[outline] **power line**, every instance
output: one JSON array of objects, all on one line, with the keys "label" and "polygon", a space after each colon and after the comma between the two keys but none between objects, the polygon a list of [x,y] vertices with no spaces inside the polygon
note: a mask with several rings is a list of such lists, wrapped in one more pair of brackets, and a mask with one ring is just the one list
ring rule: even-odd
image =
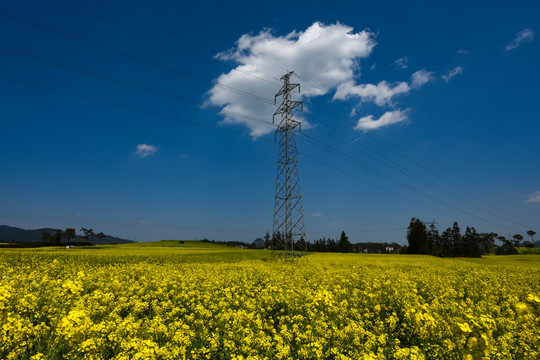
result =
[{"label": "power line", "polygon": [[[234,116],[239,116],[239,114],[230,114]],[[438,185],[434,184],[435,186],[438,186]],[[426,170],[424,166],[424,170]],[[165,94],[165,93],[162,93],[162,94]],[[171,95],[171,94],[168,94],[168,95]],[[518,224],[518,225],[521,225],[521,224]],[[173,94],[172,96],[174,96]],[[391,147],[389,147],[391,149]],[[409,158],[408,160],[410,160]],[[141,89],[142,89],[142,86]],[[220,129],[223,130],[223,129]],[[417,165],[418,166],[418,164]],[[434,173],[433,173],[435,175]],[[443,179],[443,180],[445,180]],[[121,51],[121,50],[120,50]],[[54,91],[54,90],[53,90]],[[157,93],[156,94],[157,94]],[[95,100],[95,99],[94,100]],[[133,109],[132,109],[133,110]],[[219,128],[218,128],[219,129]],[[384,145],[384,144],[383,145]],[[407,158],[406,158],[407,159]],[[442,178],[441,178],[442,179]],[[516,223],[517,224],[517,223]]]},{"label": "power line", "polygon": [[166,65],[161,64],[146,58],[103,44],[99,42],[87,39],[59,29],[45,25],[40,23],[2,10],[0,10],[0,16],[22,23],[26,24],[39,29],[80,42],[129,59],[178,75],[184,77],[197,81],[212,85],[237,94],[271,105],[273,105],[273,102],[253,94],[227,86],[194,74]]},{"label": "power line", "polygon": [[[378,143],[406,160],[416,166],[438,179],[450,185],[454,188],[462,192],[467,196],[475,199],[491,207],[496,208],[501,212],[501,208],[498,207],[480,198],[476,195],[451,182],[447,179],[434,172],[430,169],[406,156],[383,142],[383,139],[374,134],[366,133],[366,135]],[[522,227],[526,227],[525,225],[519,222],[512,220],[507,217],[502,216],[484,208],[461,196],[457,195],[426,179],[420,181],[432,184],[428,186],[436,187],[440,191],[449,195],[483,211],[506,221]],[[404,167],[364,145],[358,143],[342,132],[330,126],[325,122],[318,120],[320,123],[338,133],[345,138],[349,139],[354,144],[362,147],[372,152],[403,169],[409,173],[416,174],[410,170]],[[302,96],[307,99],[332,115],[332,116],[348,125],[353,125],[340,115],[336,113],[310,98],[309,98],[304,95]],[[341,139],[337,140],[347,145],[352,146]],[[502,210],[504,212],[518,219],[514,215],[509,212]],[[307,113],[310,118],[315,118]],[[362,151],[364,153],[370,156],[370,155]]]},{"label": "power line", "polygon": [[[418,205],[452,218],[453,216],[445,212],[421,203],[415,200],[383,187],[377,184],[363,178],[357,176],[351,173],[336,166],[321,160],[304,152],[299,151],[299,154],[306,157],[327,167],[371,186],[395,196],[416,204]],[[462,219],[458,219],[456,220],[465,221]]]},{"label": "power line", "polygon": [[[319,128],[317,129],[327,135],[332,137],[338,141],[378,161],[388,167],[435,190],[452,198],[498,218],[522,227],[526,227],[527,226],[502,216],[487,209],[481,207],[475,203],[442,187],[435,183],[427,179],[421,177],[409,169],[397,163],[385,156],[362,144],[356,142],[345,134],[329,126],[321,120],[318,119],[308,114],[307,115],[311,118],[319,121],[322,125],[326,126],[340,135],[340,138]],[[378,158],[359,148],[359,146],[376,154]],[[351,140],[351,143],[343,141],[343,138]],[[378,171],[371,167],[371,171],[377,173]],[[370,167],[362,162],[362,166],[369,168]]]},{"label": "power line", "polygon": [[[159,13],[175,20],[196,30],[197,31],[215,39],[229,46],[235,46],[232,44],[228,41],[223,39],[220,37],[186,21],[168,12],[166,12],[158,8],[153,5],[141,0],[136,0],[136,1],[153,10]],[[290,69],[287,69],[265,58],[251,52],[250,55],[251,55],[287,73],[291,71]],[[280,79],[275,78],[276,81]]]},{"label": "power line", "polygon": [[105,75],[61,63],[48,59],[0,46],[0,51],[6,53],[33,61],[56,67],[65,70],[77,73],[94,78],[103,80],[127,87],[143,91],[166,98],[198,106],[202,108],[208,109],[233,116],[238,117],[257,122],[273,125],[271,122],[262,120],[251,116],[223,109],[219,107],[206,104],[187,99],[179,96],[142,86]]},{"label": "power line", "polygon": [[142,228],[155,230],[168,229],[189,231],[200,230],[207,230],[224,232],[227,231],[231,232],[246,231],[252,232],[256,231],[263,232],[261,229],[249,228],[212,227],[208,226],[180,225],[161,223],[121,220],[115,220],[95,218],[61,216],[57,215],[48,215],[8,211],[0,210],[0,216],[18,220],[29,220],[41,222],[70,222],[80,224],[87,224],[127,228]]},{"label": "power line", "polygon": [[[448,207],[465,214],[473,217],[490,224],[498,226],[501,225],[490,220],[472,213],[422,191],[415,188],[414,187],[395,178],[379,171],[374,168],[360,162],[354,159],[349,156],[338,151],[326,145],[319,141],[311,141],[307,141],[317,146],[324,148],[329,151],[335,153],[333,154],[349,162],[365,169],[383,178],[407,189],[416,193],[424,196],[430,199],[438,202]],[[309,138],[307,135],[303,134],[305,137]],[[374,183],[369,183],[372,185]]]},{"label": "power line", "polygon": [[[431,159],[435,161],[435,163],[430,163],[433,167],[447,175],[459,181],[464,184],[473,186],[477,189],[484,191],[488,191],[493,195],[502,198],[500,193],[493,191],[488,190],[490,189],[479,183],[472,178],[463,176],[457,176],[459,171],[454,168],[448,164],[442,161],[434,156],[428,152],[424,151],[416,146],[397,136],[387,129],[384,129],[383,131],[413,149]],[[467,192],[468,195],[471,196],[487,205],[492,207],[509,215],[517,219],[518,219],[515,215],[505,209],[499,207],[477,196],[473,193]],[[440,164],[447,168],[449,170],[446,170],[436,166],[436,162]],[[378,135],[372,134],[376,137]],[[406,150],[401,147],[401,149]]]},{"label": "power line", "polygon": [[[215,58],[208,57],[186,48],[180,47],[177,45],[140,31],[133,28],[88,11],[74,6],[59,0],[50,0],[54,2],[79,12],[98,19],[102,21],[116,26],[136,34],[150,39],[158,43],[160,43],[189,54],[220,65],[232,70],[268,83],[279,87],[281,85],[258,76],[254,75],[233,67],[220,61]],[[273,76],[264,74],[273,78]]]},{"label": "power line", "polygon": [[[32,87],[52,92],[99,103],[112,106],[153,116],[173,120],[192,125],[218,130],[224,132],[238,135],[247,136],[246,134],[227,129],[222,128],[207,124],[183,119],[177,117],[145,110],[136,108],[107,101],[74,93],[51,88],[36,84],[0,76],[0,80],[8,81],[14,83]],[[259,138],[262,140],[268,142],[273,142],[273,140],[265,138]]]},{"label": "power line", "polygon": [[[1,80],[8,81],[15,83],[33,87],[61,94],[96,102],[113,106],[154,116],[166,118],[187,123],[192,125],[201,126],[239,135],[244,135],[244,134],[209,125],[181,119],[167,115],[152,112],[114,103],[68,92],[50,88],[39,85],[8,78],[4,77],[0,77]],[[368,184],[379,189],[399,197],[447,216],[452,217],[451,215],[447,213],[424,204],[378,185],[354,175],[344,170],[340,169],[321,160],[304,153],[301,154],[310,158],[331,168]],[[458,208],[443,202],[446,205],[472,216],[493,224],[497,224],[462,210]],[[339,152],[333,151],[338,156],[350,162],[356,163],[346,155],[340,154]],[[260,139],[269,142],[273,142],[273,140],[262,138]],[[395,182],[403,186],[407,187],[407,185],[394,181]],[[414,190],[414,188],[409,188],[410,190]],[[391,179],[391,177],[387,177],[387,179]],[[457,220],[464,221],[462,219]]]}]

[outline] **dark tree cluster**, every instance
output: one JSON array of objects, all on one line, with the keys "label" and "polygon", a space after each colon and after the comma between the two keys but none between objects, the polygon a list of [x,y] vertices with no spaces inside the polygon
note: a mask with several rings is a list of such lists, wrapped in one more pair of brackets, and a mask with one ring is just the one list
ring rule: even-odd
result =
[{"label": "dark tree cluster", "polygon": [[[295,244],[294,249],[298,251],[306,250],[309,252],[334,252],[349,253],[353,252],[358,253],[399,253],[402,247],[402,246],[396,243],[377,243],[373,242],[361,243],[351,243],[348,237],[343,230],[339,238],[328,238],[324,237],[312,242],[299,239]],[[267,232],[264,238],[264,248],[269,249],[278,249],[279,239],[272,239],[268,232]],[[276,236],[279,238],[279,232]]]},{"label": "dark tree cluster", "polygon": [[[521,245],[530,247],[534,247],[534,242],[523,242],[523,236],[519,234],[513,235],[513,240],[508,239],[495,233],[478,233],[474,227],[467,227],[464,234],[462,234],[458,223],[454,222],[453,226],[446,229],[441,235],[433,224],[428,228],[420,219],[412,218],[408,228],[407,235],[408,246],[407,253],[412,254],[424,254],[433,255],[441,257],[480,257],[483,255],[493,253],[500,255],[509,255],[518,253],[517,248]],[[536,233],[530,229],[527,233],[532,238]],[[498,246],[495,244],[495,240],[499,240],[502,245]]]},{"label": "dark tree cluster", "polygon": [[[44,232],[41,234],[42,242],[43,246],[51,245],[55,246],[62,245],[76,245],[80,246],[87,245],[93,245],[89,240],[89,236],[95,236],[99,238],[102,238],[106,236],[105,234],[101,232],[96,235],[92,229],[81,228],[82,235],[77,236],[75,228],[67,228],[63,231],[58,229],[53,235],[48,232]],[[73,238],[78,238],[84,241],[73,241]],[[65,243],[61,241],[65,239]]]}]

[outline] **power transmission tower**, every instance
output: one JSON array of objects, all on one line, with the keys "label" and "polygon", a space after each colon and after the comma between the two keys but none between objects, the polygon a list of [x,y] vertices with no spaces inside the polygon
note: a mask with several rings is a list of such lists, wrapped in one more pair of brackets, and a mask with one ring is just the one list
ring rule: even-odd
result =
[{"label": "power transmission tower", "polygon": [[281,115],[281,119],[275,133],[279,146],[273,226],[273,233],[272,242],[273,254],[285,260],[293,260],[307,254],[307,245],[305,241],[305,233],[302,200],[299,177],[299,171],[296,142],[296,129],[301,127],[301,123],[293,119],[293,110],[298,106],[302,106],[302,102],[292,100],[291,92],[296,89],[300,90],[299,84],[290,84],[291,71],[280,78],[284,84],[275,96],[275,103],[277,97],[282,96],[282,102],[274,114],[273,123],[276,115]]}]

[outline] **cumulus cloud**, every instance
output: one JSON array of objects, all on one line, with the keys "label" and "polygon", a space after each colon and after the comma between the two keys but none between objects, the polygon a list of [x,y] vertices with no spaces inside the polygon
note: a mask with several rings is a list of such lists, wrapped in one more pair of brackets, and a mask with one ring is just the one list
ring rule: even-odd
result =
[{"label": "cumulus cloud", "polygon": [[462,73],[463,72],[463,68],[461,66],[457,66],[449,71],[448,74],[444,75],[442,75],[442,79],[446,82],[448,82],[454,77],[457,75]]},{"label": "cumulus cloud", "polygon": [[384,80],[375,85],[373,84],[364,84],[356,85],[353,81],[349,81],[338,86],[337,90],[334,96],[334,99],[344,100],[352,96],[360,97],[364,101],[374,101],[378,106],[382,106],[391,102],[394,97],[401,94],[405,94],[409,92],[410,88],[408,82],[399,82],[392,84],[390,84]]},{"label": "cumulus cloud", "polygon": [[138,144],[136,147],[136,151],[132,154],[135,156],[140,158],[144,158],[155,154],[158,150],[159,149],[155,146],[146,144]]},{"label": "cumulus cloud", "polygon": [[[356,32],[351,27],[338,23],[331,26],[316,22],[303,31],[294,31],[283,36],[277,36],[267,29],[257,34],[243,34],[233,48],[215,56],[222,60],[233,61],[237,64],[236,68],[219,76],[207,94],[207,104],[221,107],[222,123],[246,126],[254,138],[275,131],[275,126],[269,123],[277,107],[274,103],[274,96],[282,86],[280,79],[287,71],[294,70],[297,76],[291,77],[291,83],[300,83],[303,96],[312,97],[333,94],[333,100],[341,100],[356,99],[360,102],[372,102],[381,107],[389,106],[395,108],[395,100],[398,96],[407,94],[411,91],[434,79],[433,73],[423,69],[413,73],[410,81],[390,82],[384,79],[376,84],[358,82],[360,75],[360,60],[369,57],[376,43],[374,34],[368,30]],[[365,116],[361,126],[356,128],[365,130],[379,127],[383,124],[396,123],[406,118],[404,110],[389,111],[377,120]],[[396,61],[396,65],[404,66],[408,58],[403,58]],[[297,119],[308,125],[300,115]],[[302,100],[298,97],[292,100]]]},{"label": "cumulus cloud", "polygon": [[540,191],[537,191],[533,193],[528,195],[528,197],[526,201],[528,203],[540,203]]},{"label": "cumulus cloud", "polygon": [[532,30],[528,29],[521,30],[523,31],[518,32],[510,44],[508,44],[505,48],[506,52],[514,49],[518,47],[523,43],[525,42],[529,42],[534,40],[534,33]]},{"label": "cumulus cloud", "polygon": [[379,119],[374,119],[372,114],[359,119],[357,124],[355,127],[356,130],[361,130],[365,131],[372,130],[385,126],[401,122],[407,120],[407,110],[397,110],[393,111],[388,111],[383,114]]},{"label": "cumulus cloud", "polygon": [[[256,35],[245,34],[237,42],[236,47],[224,53],[218,54],[221,59],[233,60],[239,64],[235,69],[218,77],[216,84],[208,93],[208,102],[213,105],[221,106],[225,124],[243,124],[249,128],[252,136],[258,136],[271,132],[274,128],[270,125],[231,115],[232,112],[263,120],[270,121],[276,108],[273,104],[273,96],[280,88],[282,84],[278,79],[290,68],[301,78],[293,77],[290,81],[301,83],[302,93],[307,96],[324,95],[337,86],[359,75],[359,59],[368,57],[376,43],[373,34],[366,30],[355,33],[351,27],[342,24],[326,25],[316,22],[304,31],[290,33],[284,36],[274,36],[270,30],[265,30]],[[255,97],[267,100],[263,102],[226,89],[228,88],[239,89]]]},{"label": "cumulus cloud", "polygon": [[384,80],[380,82],[376,85],[372,84],[355,84],[354,81],[349,81],[339,85],[334,96],[334,99],[344,100],[352,96],[360,97],[362,101],[366,102],[373,101],[377,106],[392,105],[394,97],[409,93],[411,89],[415,89],[420,87],[424,84],[434,79],[433,73],[423,69],[412,74],[411,79],[411,84],[404,82],[389,83]]}]

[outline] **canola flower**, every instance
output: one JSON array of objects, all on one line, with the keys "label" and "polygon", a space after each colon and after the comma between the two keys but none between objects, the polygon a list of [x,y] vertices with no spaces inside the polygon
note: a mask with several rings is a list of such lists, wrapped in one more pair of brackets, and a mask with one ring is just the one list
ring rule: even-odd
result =
[{"label": "canola flower", "polygon": [[442,259],[425,256],[338,254],[310,254],[307,261],[291,264],[270,261],[268,252],[243,250],[238,257],[230,253],[189,258],[173,248],[158,254],[132,253],[119,246],[106,251],[82,250],[77,252],[13,250],[0,252],[0,359],[7,359],[362,359],[420,359],[540,359],[540,256],[491,257],[476,260]]}]

